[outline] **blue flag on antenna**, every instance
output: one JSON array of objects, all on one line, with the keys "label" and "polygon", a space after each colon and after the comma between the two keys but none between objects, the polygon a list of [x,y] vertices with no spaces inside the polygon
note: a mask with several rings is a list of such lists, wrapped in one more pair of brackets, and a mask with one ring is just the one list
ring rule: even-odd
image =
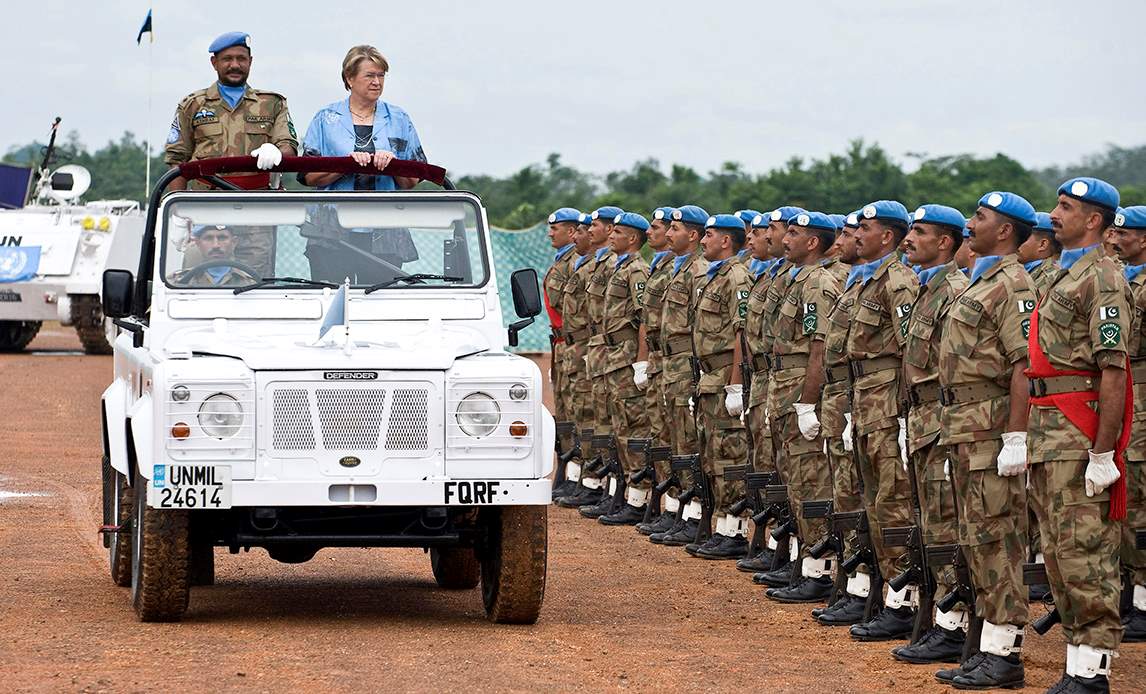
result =
[{"label": "blue flag on antenna", "polygon": [[322,339],[333,327],[347,324],[347,317],[349,281],[347,280],[338,290],[333,297],[331,302],[326,311],[326,315],[320,328],[318,339]]},{"label": "blue flag on antenna", "polygon": [[149,35],[149,40],[153,42],[152,23],[152,11],[150,8],[146,17],[137,35],[137,45],[141,44],[142,37],[145,33]]}]

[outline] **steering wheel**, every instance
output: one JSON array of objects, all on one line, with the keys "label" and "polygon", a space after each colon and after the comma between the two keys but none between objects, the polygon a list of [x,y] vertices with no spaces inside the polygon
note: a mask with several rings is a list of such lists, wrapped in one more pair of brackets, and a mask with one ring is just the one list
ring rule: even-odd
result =
[{"label": "steering wheel", "polygon": [[188,283],[193,278],[212,268],[219,267],[228,267],[239,270],[247,274],[256,282],[262,279],[260,275],[251,267],[233,258],[225,258],[223,259],[209,260],[198,264],[187,270],[181,277],[179,281],[182,284]]}]

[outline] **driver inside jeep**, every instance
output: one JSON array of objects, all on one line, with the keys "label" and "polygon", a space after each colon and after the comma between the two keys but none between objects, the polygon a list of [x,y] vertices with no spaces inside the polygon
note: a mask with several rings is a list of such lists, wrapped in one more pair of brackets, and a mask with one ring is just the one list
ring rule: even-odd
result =
[{"label": "driver inside jeep", "polygon": [[258,281],[253,270],[234,257],[236,241],[235,231],[223,224],[197,225],[191,228],[190,240],[204,260],[193,267],[171,273],[168,278],[171,283],[191,287],[215,287],[222,286],[235,287],[248,285]]}]

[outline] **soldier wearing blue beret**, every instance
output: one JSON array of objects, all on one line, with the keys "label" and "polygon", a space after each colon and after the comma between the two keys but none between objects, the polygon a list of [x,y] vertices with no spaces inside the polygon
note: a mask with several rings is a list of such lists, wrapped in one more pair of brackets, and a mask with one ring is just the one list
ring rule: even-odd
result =
[{"label": "soldier wearing blue beret", "polygon": [[1025,242],[1018,249],[1018,259],[1024,266],[1035,285],[1038,296],[1042,297],[1057,271],[1057,260],[1062,247],[1057,239],[1048,213],[1037,211],[1035,224],[1031,227],[1032,232]]}]

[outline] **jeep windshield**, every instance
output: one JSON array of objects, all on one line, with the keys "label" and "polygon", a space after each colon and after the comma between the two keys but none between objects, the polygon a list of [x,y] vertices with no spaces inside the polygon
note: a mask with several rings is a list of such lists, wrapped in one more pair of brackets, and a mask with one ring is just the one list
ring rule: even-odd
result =
[{"label": "jeep windshield", "polygon": [[163,280],[170,288],[191,290],[251,288],[240,296],[256,295],[264,289],[312,292],[349,280],[351,288],[377,288],[374,297],[396,290],[430,290],[448,287],[479,287],[489,278],[484,231],[477,203],[463,195],[414,193],[407,195],[284,193],[250,195],[193,193],[164,205],[161,266]]}]

